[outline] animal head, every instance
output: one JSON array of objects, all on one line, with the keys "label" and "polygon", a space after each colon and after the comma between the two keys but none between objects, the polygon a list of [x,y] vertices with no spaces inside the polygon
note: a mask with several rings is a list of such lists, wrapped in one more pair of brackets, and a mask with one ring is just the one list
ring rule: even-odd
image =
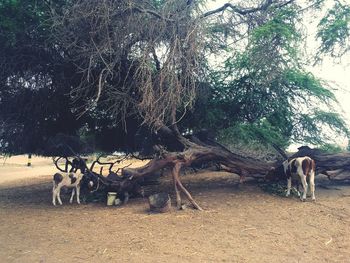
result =
[{"label": "animal head", "polygon": [[92,174],[93,173],[86,172],[83,177],[83,182],[82,184],[86,186],[90,192],[91,191],[94,190],[98,185],[98,177]]},{"label": "animal head", "polygon": [[77,157],[72,160],[72,169],[73,171],[77,171],[79,168],[81,172],[84,173],[86,172],[87,166],[86,167],[87,158],[86,158]]}]

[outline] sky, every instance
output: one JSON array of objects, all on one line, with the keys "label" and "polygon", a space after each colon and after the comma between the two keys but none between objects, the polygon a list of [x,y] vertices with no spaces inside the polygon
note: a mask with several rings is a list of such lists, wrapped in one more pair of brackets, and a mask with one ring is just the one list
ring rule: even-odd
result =
[{"label": "sky", "polygon": [[348,56],[343,58],[341,63],[336,63],[328,59],[327,59],[322,63],[323,64],[313,68],[308,69],[316,75],[316,76],[329,82],[334,90],[335,88],[335,93],[347,119],[347,123],[348,123],[350,127],[350,57]]},{"label": "sky", "polygon": [[[350,52],[337,61],[330,58],[325,57],[319,65],[314,66],[310,65],[307,69],[317,77],[328,82],[333,89],[340,106],[343,116],[349,127],[350,127],[350,56]],[[315,51],[318,45],[315,39],[316,27],[318,20],[310,17],[308,22],[306,18],[305,24],[307,28],[307,33],[306,46],[310,53]],[[207,0],[207,9],[212,10],[222,6],[225,3],[231,3],[236,6],[239,1],[221,0]],[[337,143],[341,146],[346,147],[349,141],[345,138],[338,138]],[[329,7],[333,4],[334,0],[328,0],[325,7]],[[325,8],[320,15],[326,12]],[[297,147],[295,144],[293,148]]]}]

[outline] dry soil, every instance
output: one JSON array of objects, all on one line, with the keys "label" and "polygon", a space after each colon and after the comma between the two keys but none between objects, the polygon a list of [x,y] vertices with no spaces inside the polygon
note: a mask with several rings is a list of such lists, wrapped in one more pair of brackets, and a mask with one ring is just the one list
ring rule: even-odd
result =
[{"label": "dry soil", "polygon": [[[127,205],[119,207],[108,207],[103,203],[68,204],[69,192],[63,195],[63,206],[54,207],[51,203],[51,177],[55,169],[50,158],[35,157],[31,168],[25,167],[26,157],[11,157],[0,165],[0,262],[350,262],[350,185],[334,185],[321,177],[316,177],[316,202],[301,202],[295,197],[287,198],[263,192],[255,181],[249,181],[239,187],[237,176],[219,172],[206,172],[183,176],[183,183],[191,192],[196,200],[206,211],[200,212],[189,208],[179,211],[174,208],[169,213],[159,214],[149,213],[147,199],[141,198],[131,199]],[[168,191],[174,200],[171,178],[164,176],[161,185],[148,189],[153,192]]]}]

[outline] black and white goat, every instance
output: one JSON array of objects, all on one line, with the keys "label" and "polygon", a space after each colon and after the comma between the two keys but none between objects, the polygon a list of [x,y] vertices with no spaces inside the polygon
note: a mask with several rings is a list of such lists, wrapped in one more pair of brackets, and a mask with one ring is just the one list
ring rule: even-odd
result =
[{"label": "black and white goat", "polygon": [[75,192],[76,192],[76,195],[77,203],[80,204],[80,189],[85,180],[89,188],[91,188],[95,185],[93,178],[88,178],[88,176],[81,173],[75,172],[77,173],[69,172],[64,174],[58,173],[54,174],[53,179],[52,200],[53,205],[56,205],[56,198],[61,206],[62,202],[60,196],[61,189],[62,187],[73,188],[70,200],[70,203],[72,203]]}]

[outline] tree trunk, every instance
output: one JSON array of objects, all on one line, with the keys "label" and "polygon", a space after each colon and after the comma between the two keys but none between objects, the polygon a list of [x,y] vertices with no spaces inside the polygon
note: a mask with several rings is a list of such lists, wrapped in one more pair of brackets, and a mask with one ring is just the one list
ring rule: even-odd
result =
[{"label": "tree trunk", "polygon": [[[350,153],[348,152],[333,154],[328,154],[323,152],[318,149],[312,149],[306,146],[302,146],[297,153],[296,153],[291,157],[297,157],[308,156],[315,160],[316,166],[316,173],[326,174],[330,180],[341,181],[346,180],[350,180],[350,157]],[[337,178],[341,174],[345,174],[349,173],[348,175],[342,176],[342,178]]]},{"label": "tree trunk", "polygon": [[28,154],[28,158],[27,165],[29,168],[31,166],[31,162],[32,154],[30,154],[32,153]]},{"label": "tree trunk", "polygon": [[150,176],[159,170],[165,168],[171,168],[176,196],[177,207],[181,208],[181,199],[180,192],[182,192],[196,209],[203,210],[194,200],[189,192],[181,182],[180,175],[182,168],[188,167],[194,164],[199,164],[207,162],[215,162],[221,165],[222,169],[239,175],[242,181],[245,176],[258,176],[263,177],[265,173],[273,167],[274,163],[268,163],[258,160],[243,157],[233,153],[221,145],[212,140],[206,140],[205,142],[193,136],[190,140],[177,133],[174,132],[170,129],[165,127],[160,130],[162,134],[172,138],[173,142],[172,143],[177,149],[180,144],[184,150],[180,152],[162,152],[159,157],[153,159],[144,166],[136,168],[124,168],[122,171],[122,175],[128,177],[134,176],[137,180],[137,178]]},{"label": "tree trunk", "polygon": [[[215,162],[220,165],[221,169],[239,175],[242,182],[245,176],[250,176],[258,178],[263,178],[273,168],[278,168],[274,171],[284,172],[278,167],[281,167],[281,162],[268,163],[247,157],[243,157],[233,153],[225,147],[210,139],[200,140],[193,135],[190,140],[182,136],[178,133],[174,133],[171,129],[165,127],[161,132],[171,139],[173,144],[178,150],[180,144],[184,150],[180,152],[162,152],[159,157],[153,159],[144,166],[137,168],[126,168],[122,170],[122,174],[128,177],[133,176],[137,178],[149,176],[166,167],[171,169],[176,197],[177,208],[181,208],[181,197],[180,193],[182,192],[196,209],[203,210],[195,201],[189,192],[181,182],[180,175],[182,168],[188,167],[194,164],[199,164],[209,162]],[[306,146],[302,146],[292,157],[308,156],[315,160],[317,169],[316,173],[324,173],[332,180],[350,180],[350,176],[337,178],[338,175],[345,172],[350,172],[350,153],[330,154],[326,154],[317,149],[312,149]],[[287,156],[287,155],[279,151],[282,156]],[[278,176],[283,174],[276,174]]]}]

